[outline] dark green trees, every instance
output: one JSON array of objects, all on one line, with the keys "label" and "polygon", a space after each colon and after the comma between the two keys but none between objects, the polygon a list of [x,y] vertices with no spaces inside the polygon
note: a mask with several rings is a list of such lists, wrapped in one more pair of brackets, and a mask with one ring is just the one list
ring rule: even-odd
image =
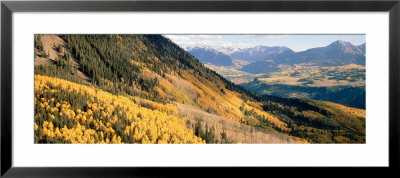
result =
[{"label": "dark green trees", "polygon": [[37,35],[34,40],[34,44],[35,50],[36,48],[39,53],[39,56],[45,58],[47,58],[49,54],[50,53],[46,53],[43,46],[41,39],[41,35]]}]

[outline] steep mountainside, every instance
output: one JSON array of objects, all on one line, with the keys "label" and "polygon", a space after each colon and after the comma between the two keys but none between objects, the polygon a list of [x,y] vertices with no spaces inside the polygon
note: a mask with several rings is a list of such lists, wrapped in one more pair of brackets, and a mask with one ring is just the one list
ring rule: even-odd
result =
[{"label": "steep mountainside", "polygon": [[253,80],[254,78],[254,76],[252,74],[241,71],[230,67],[218,66],[210,64],[206,64],[204,65],[213,70],[217,72],[221,75],[225,77],[227,79],[236,84],[245,83],[247,83]]},{"label": "steep mountainside", "polygon": [[[35,69],[35,142],[106,143],[208,143],[288,143],[321,142],[325,143],[338,142],[351,143],[356,142],[361,143],[365,142],[365,113],[339,105],[307,100],[288,100],[277,98],[272,99],[252,94],[230,82],[215,72],[207,68],[191,55],[169,40],[160,35],[59,35],[66,45],[54,46],[57,56],[54,63],[46,65],[36,64]],[[42,41],[36,37],[35,42],[36,56],[44,53]],[[70,134],[86,136],[84,140],[79,140],[79,137],[72,139]],[[246,134],[252,134],[262,138],[249,140]],[[90,80],[89,82],[80,76],[77,71],[84,73]],[[216,118],[217,122],[212,122],[207,118]],[[44,54],[42,58],[49,58]],[[193,107],[197,109],[184,109]],[[209,114],[198,114],[202,112]]]},{"label": "steep mountainside", "polygon": [[365,56],[366,50],[366,43],[362,44],[358,46],[357,46],[364,54]]}]

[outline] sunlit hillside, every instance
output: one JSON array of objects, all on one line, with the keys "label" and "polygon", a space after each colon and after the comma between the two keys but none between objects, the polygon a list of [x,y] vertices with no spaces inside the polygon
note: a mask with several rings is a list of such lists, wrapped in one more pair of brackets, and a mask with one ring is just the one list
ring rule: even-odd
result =
[{"label": "sunlit hillside", "polygon": [[78,84],[60,79],[45,76],[35,75],[35,142],[58,143],[205,143],[205,141],[194,135],[193,131],[186,129],[185,124],[185,119],[177,117],[177,111],[175,107],[169,104],[164,105],[146,101],[138,98],[131,98],[122,96],[114,95],[95,88]]},{"label": "sunlit hillside", "polygon": [[[309,105],[311,101],[302,101],[305,103],[285,103],[285,107],[276,109],[270,100],[251,93],[236,85],[206,67],[193,57],[168,39],[160,35],[35,35],[35,143],[42,143],[308,143],[353,142],[362,143],[366,134],[353,126],[345,127],[329,114],[323,113],[311,115],[303,105]],[[283,111],[287,109],[306,119],[300,122],[296,119],[284,119],[291,116]],[[320,120],[335,123],[336,127],[322,124],[306,118],[321,116]],[[349,120],[358,119],[348,115],[339,115]],[[320,105],[314,105],[313,112],[319,112]],[[303,126],[308,128],[299,134],[298,128]],[[348,136],[352,133],[362,133],[356,137]]]}]

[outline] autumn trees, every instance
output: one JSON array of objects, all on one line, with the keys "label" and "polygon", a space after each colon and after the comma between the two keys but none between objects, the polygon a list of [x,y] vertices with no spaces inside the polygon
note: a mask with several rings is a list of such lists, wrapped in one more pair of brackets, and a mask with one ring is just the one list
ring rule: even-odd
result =
[{"label": "autumn trees", "polygon": [[131,98],[115,95],[101,90],[55,78],[37,75],[35,75],[35,120],[34,124],[35,136],[35,143],[206,143],[202,139],[194,135],[192,131],[185,128],[185,119],[175,116],[176,112],[172,111],[169,105],[154,105],[153,109],[143,107],[139,104],[147,101],[137,98]]},{"label": "autumn trees", "polygon": [[[65,41],[65,45],[54,46],[57,55],[53,64],[35,66],[35,143],[231,143],[235,141],[224,131],[215,133],[215,125],[196,123],[192,126],[186,126],[185,119],[180,117],[175,104],[180,103],[190,104],[210,113],[256,129],[288,134],[306,139],[311,142],[365,142],[365,119],[360,111],[327,104],[322,105],[303,100],[294,100],[262,96],[245,91],[242,87],[235,85],[203,65],[199,61],[162,35],[58,35]],[[35,49],[39,51],[44,48],[39,35],[35,39]],[[83,79],[78,73],[88,78]]]},{"label": "autumn trees", "polygon": [[47,51],[44,50],[43,44],[41,40],[41,35],[36,35],[34,39],[34,47],[37,51],[38,49],[39,55],[40,57],[47,58],[49,55],[50,54],[45,52]]},{"label": "autumn trees", "polygon": [[291,120],[286,120],[287,126],[291,129],[286,132],[292,135],[306,139],[311,142],[318,143],[365,143],[365,132],[366,134],[365,125],[365,110],[348,107],[341,105],[323,101],[317,101],[288,98],[282,98],[269,96],[265,96],[265,103],[263,106],[264,110],[268,110],[278,114],[287,116]]}]

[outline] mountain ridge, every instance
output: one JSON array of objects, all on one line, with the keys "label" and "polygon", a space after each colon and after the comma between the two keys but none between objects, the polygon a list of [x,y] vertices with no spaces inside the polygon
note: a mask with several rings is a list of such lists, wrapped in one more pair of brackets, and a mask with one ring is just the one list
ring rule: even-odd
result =
[{"label": "mountain ridge", "polygon": [[[107,127],[106,136],[101,136],[104,141],[107,136],[108,141],[125,142],[133,141],[145,144],[148,140],[156,142],[158,138],[145,131],[146,127],[136,124],[127,118],[144,120],[150,123],[157,121],[157,113],[161,111],[163,117],[168,118],[170,113],[175,118],[183,119],[177,125],[181,124],[185,117],[185,113],[170,112],[178,109],[176,103],[193,106],[205,112],[210,113],[239,124],[245,125],[249,129],[241,130],[242,134],[233,131],[235,126],[219,122],[202,124],[205,119],[197,115],[186,116],[195,119],[186,123],[186,129],[192,130],[184,133],[192,138],[202,138],[201,142],[212,143],[234,143],[246,141],[241,135],[260,131],[274,137],[276,141],[285,142],[286,138],[302,143],[306,142],[317,143],[361,143],[365,142],[365,134],[363,118],[349,114],[352,109],[344,107],[340,109],[335,105],[310,100],[288,99],[269,96],[261,96],[247,91],[231,82],[202,64],[195,58],[170,40],[160,35],[59,35],[65,42],[65,47],[58,45],[58,56],[55,63],[46,66],[40,65],[35,66],[35,82],[40,82],[43,75],[82,84],[75,86],[79,88],[84,88],[85,92],[68,87],[67,82],[45,82],[53,78],[45,78],[41,84],[48,86],[35,88],[35,118],[41,118],[34,121],[38,128],[35,133],[39,140],[45,142],[53,134],[48,134],[48,129],[62,129],[66,117],[70,118],[67,124],[68,129],[77,128],[82,129],[81,124],[89,132],[98,132],[95,138],[87,139],[95,142]],[[120,111],[130,109],[108,106],[113,102],[113,98],[126,102],[134,108],[145,107],[146,114],[128,115]],[[69,55],[75,56],[79,66],[79,70],[91,79],[91,83],[84,83],[74,71],[77,65],[73,65]],[[68,116],[64,117],[60,109],[69,107]],[[132,132],[141,134],[144,139],[134,139]],[[166,142],[175,142],[178,138],[170,137],[166,138]],[[77,97],[89,92],[93,98]],[[165,125],[159,123],[155,127],[161,131]],[[173,132],[180,132],[181,128],[169,128]],[[53,126],[43,125],[42,121],[51,122]],[[41,129],[45,130],[48,137],[44,138]],[[106,92],[101,95],[95,95],[100,90]],[[40,48],[36,48],[36,55],[40,54]],[[53,143],[61,140],[53,139]],[[63,103],[62,108],[57,102]]]},{"label": "mountain ridge", "polygon": [[272,46],[258,45],[254,47],[244,48],[234,48],[230,47],[226,48],[214,48],[210,46],[204,45],[197,46],[189,47],[185,48],[185,50],[197,58],[200,62],[205,63],[209,63],[220,66],[225,66],[225,67],[233,65],[233,60],[240,60],[245,61],[250,63],[256,61],[263,60],[273,55],[288,52],[294,52],[290,48],[283,46]]},{"label": "mountain ridge", "polygon": [[189,49],[191,50],[187,51],[196,58],[202,63],[211,63],[216,65],[227,66],[232,66],[233,64],[233,59],[229,56],[210,47],[204,46],[196,46]]},{"label": "mountain ridge", "polygon": [[337,66],[350,64],[365,65],[365,51],[350,43],[344,41],[338,40],[324,47],[312,48],[304,51],[298,52],[288,52],[274,55],[265,59],[269,60],[258,61],[242,67],[243,71],[255,74],[260,73],[265,73],[277,71],[279,70],[279,65],[283,64],[285,65],[304,64],[320,66]]}]

